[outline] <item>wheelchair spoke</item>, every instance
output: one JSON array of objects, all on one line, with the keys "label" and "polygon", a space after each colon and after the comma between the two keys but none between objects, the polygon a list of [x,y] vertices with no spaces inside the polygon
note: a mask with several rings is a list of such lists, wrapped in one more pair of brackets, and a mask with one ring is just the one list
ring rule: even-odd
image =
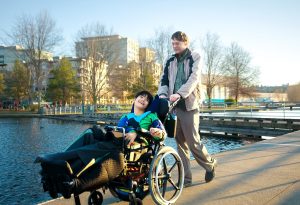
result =
[{"label": "wheelchair spoke", "polygon": [[163,158],[164,172],[167,173],[168,173],[167,168],[167,166],[165,158]]},{"label": "wheelchair spoke", "polygon": [[179,190],[179,187],[177,186],[176,185],[170,177],[168,180],[176,190]]},{"label": "wheelchair spoke", "polygon": [[[161,175],[156,178],[158,179],[168,179],[168,175]],[[155,178],[155,177],[154,176],[154,178]]]},{"label": "wheelchair spoke", "polygon": [[163,185],[163,191],[162,196],[165,197],[166,190],[167,184],[167,180],[164,180]]},{"label": "wheelchair spoke", "polygon": [[178,163],[178,161],[176,161],[169,170],[168,174],[169,173],[170,173]]}]

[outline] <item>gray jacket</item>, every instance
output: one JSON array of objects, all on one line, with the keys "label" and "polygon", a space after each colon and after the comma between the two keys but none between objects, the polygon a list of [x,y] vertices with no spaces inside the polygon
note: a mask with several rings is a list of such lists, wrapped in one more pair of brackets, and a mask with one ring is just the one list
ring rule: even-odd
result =
[{"label": "gray jacket", "polygon": [[[189,49],[188,53],[189,52],[184,60],[184,70],[187,80],[185,84],[183,84],[177,92],[184,100],[185,98],[185,103],[187,111],[193,110],[195,109],[199,109],[200,101],[200,97],[201,75],[200,61],[201,59],[200,54],[196,52],[191,52]],[[174,86],[176,78],[177,72],[177,59],[175,55],[173,55],[167,59],[166,63],[165,63],[158,90],[158,95],[164,95],[168,97],[173,94],[174,90]]]}]

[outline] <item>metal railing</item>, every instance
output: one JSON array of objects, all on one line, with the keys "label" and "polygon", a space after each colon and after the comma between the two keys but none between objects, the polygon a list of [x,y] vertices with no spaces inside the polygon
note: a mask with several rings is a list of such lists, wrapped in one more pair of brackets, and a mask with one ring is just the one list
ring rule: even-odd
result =
[{"label": "metal railing", "polygon": [[219,103],[212,103],[210,109],[207,105],[201,104],[200,111],[201,115],[229,116],[256,117],[265,117],[284,118],[282,119],[289,118],[295,119],[300,117],[300,103],[298,102],[245,102],[241,102],[237,104]]}]

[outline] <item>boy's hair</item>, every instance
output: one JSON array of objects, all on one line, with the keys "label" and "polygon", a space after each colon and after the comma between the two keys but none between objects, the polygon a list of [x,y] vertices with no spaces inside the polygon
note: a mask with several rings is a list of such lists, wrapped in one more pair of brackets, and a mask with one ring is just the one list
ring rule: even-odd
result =
[{"label": "boy's hair", "polygon": [[177,40],[183,42],[187,42],[188,44],[189,40],[187,36],[184,32],[180,31],[178,31],[174,33],[171,37],[172,40]]},{"label": "boy's hair", "polygon": [[136,94],[135,97],[136,98],[139,96],[147,96],[147,98],[149,102],[148,107],[149,107],[153,100],[153,97],[151,93],[147,91],[143,90],[145,91],[141,91]]}]

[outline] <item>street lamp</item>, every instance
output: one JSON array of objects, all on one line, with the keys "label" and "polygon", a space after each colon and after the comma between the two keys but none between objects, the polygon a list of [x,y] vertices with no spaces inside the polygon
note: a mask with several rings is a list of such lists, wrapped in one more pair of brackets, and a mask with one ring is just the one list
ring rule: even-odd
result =
[{"label": "street lamp", "polygon": [[84,116],[85,103],[85,99],[84,84],[84,69],[86,66],[86,59],[81,59],[83,65],[81,67],[81,87],[82,103],[82,113]]}]

